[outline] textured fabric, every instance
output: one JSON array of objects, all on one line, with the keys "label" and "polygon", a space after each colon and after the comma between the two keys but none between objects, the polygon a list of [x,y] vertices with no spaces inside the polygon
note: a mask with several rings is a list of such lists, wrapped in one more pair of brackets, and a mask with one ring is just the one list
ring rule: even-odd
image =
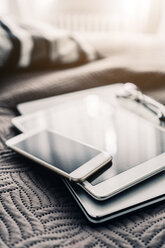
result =
[{"label": "textured fabric", "polygon": [[[114,72],[110,66],[109,60],[94,63],[94,64],[66,71],[59,72],[19,74],[1,78],[0,93],[0,247],[45,247],[116,247],[120,248],[139,247],[158,248],[165,247],[165,203],[160,203],[130,214],[97,226],[89,223],[66,188],[57,176],[42,168],[31,161],[17,154],[6,147],[5,141],[18,133],[12,126],[11,120],[17,113],[15,107],[17,103],[25,101],[49,96],[101,85],[110,83],[116,81],[125,74],[124,80],[130,81],[131,77],[143,79],[144,85],[155,76],[158,85],[165,77],[159,77],[158,73],[145,75],[139,72],[134,74],[128,70],[120,70],[120,77],[118,72]],[[165,99],[165,91],[161,90],[162,98],[163,103]],[[156,98],[159,94],[155,95]]]}]

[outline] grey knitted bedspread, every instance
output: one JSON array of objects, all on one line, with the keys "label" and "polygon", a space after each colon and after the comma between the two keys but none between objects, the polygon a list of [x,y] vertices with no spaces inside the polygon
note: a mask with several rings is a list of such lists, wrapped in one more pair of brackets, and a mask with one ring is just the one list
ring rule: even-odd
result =
[{"label": "grey knitted bedspread", "polygon": [[[87,65],[83,67],[62,72],[36,73],[26,73],[18,75],[5,77],[1,78],[0,89],[0,247],[27,247],[73,247],[133,247],[146,247],[150,248],[165,247],[165,203],[162,202],[158,204],[97,226],[92,225],[88,222],[72,197],[61,181],[59,177],[40,167],[6,147],[5,141],[18,133],[12,126],[11,119],[17,115],[16,108],[16,104],[21,102],[82,89],[96,86],[111,82],[111,72],[107,69],[101,70],[96,66]],[[116,73],[118,81],[120,75],[128,73],[122,71]],[[164,101],[164,92],[156,95]],[[146,74],[144,79],[149,81],[149,76],[153,78],[153,75]],[[131,72],[125,80],[130,79]]]}]

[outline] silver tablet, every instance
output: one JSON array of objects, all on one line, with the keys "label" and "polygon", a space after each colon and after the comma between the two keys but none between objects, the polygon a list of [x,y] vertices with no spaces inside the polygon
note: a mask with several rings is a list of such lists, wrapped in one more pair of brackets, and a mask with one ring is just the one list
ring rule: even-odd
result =
[{"label": "silver tablet", "polygon": [[74,183],[70,183],[68,180],[64,180],[65,183],[69,190],[72,194],[75,199],[83,212],[89,221],[95,223],[101,223],[115,218],[120,216],[142,208],[161,201],[165,200],[165,173],[162,172],[144,181],[137,185],[132,187],[117,195],[107,200],[101,202],[96,200],[87,193],[80,187]]}]

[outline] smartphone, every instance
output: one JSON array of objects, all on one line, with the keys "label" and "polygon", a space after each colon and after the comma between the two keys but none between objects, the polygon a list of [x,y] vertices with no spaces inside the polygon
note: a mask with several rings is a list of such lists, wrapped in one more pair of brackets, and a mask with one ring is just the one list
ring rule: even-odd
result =
[{"label": "smartphone", "polygon": [[35,131],[28,133],[19,135],[11,139],[6,142],[7,146],[11,148],[17,152],[29,158],[50,169],[56,172],[72,181],[83,181],[88,177],[108,163],[112,158],[110,154],[96,149],[91,146],[84,144],[63,136],[50,130],[41,130],[39,131]]}]

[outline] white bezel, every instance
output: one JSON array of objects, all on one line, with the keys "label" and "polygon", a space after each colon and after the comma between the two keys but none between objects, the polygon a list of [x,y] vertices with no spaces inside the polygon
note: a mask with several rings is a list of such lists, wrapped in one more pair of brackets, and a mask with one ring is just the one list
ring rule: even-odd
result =
[{"label": "white bezel", "polygon": [[80,183],[80,186],[84,189],[96,199],[99,200],[104,200],[115,195],[115,194],[119,193],[128,188],[152,176],[164,170],[165,170],[165,153],[163,153],[151,159],[132,168],[106,180],[96,185],[93,185],[86,180],[82,183]]},{"label": "white bezel", "polygon": [[[72,172],[68,173],[59,169],[60,168],[55,167],[48,163],[38,158],[15,146],[18,143],[42,131],[47,130],[51,132],[58,133],[52,130],[44,129],[35,130],[31,131],[33,132],[24,133],[12,138],[6,142],[6,145],[14,150],[19,153],[48,168],[58,173],[63,176],[67,177],[69,180],[78,181],[82,181],[102,167],[109,162],[112,158],[108,153],[100,151],[100,153],[96,156]],[[92,146],[79,142],[80,143],[93,148]],[[77,143],[78,141],[73,140]]]}]

